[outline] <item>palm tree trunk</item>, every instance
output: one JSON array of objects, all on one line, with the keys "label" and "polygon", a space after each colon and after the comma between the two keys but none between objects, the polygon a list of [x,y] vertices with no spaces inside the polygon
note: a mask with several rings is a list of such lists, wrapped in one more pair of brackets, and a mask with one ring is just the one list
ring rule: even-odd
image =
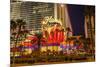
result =
[{"label": "palm tree trunk", "polygon": [[40,38],[38,41],[38,47],[39,55],[41,50],[40,45]]},{"label": "palm tree trunk", "polygon": [[[15,49],[18,41],[18,37],[20,33],[21,27],[22,26],[19,26],[18,33],[17,32],[17,37],[14,39],[16,39],[15,44]],[[13,65],[12,63],[13,67],[15,63],[15,51],[13,54]]]}]

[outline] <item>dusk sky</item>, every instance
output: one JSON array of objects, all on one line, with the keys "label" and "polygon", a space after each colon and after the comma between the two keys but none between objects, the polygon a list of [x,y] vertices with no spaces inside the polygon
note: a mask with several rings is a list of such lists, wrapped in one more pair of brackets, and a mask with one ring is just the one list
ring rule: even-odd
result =
[{"label": "dusk sky", "polygon": [[69,4],[71,5],[67,5],[70,18],[71,24],[72,24],[73,34],[75,35],[79,35],[83,34],[84,36],[84,6],[82,5],[73,5]]}]

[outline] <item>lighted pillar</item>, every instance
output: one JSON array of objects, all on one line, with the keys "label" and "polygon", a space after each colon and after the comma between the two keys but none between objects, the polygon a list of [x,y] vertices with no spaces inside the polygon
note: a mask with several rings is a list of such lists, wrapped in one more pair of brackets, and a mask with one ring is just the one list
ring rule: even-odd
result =
[{"label": "lighted pillar", "polygon": [[58,14],[57,9],[57,4],[54,4],[54,18],[57,19],[57,12]]},{"label": "lighted pillar", "polygon": [[58,11],[57,16],[57,17],[60,21],[61,19],[62,25],[65,29],[66,28],[69,27],[72,31],[72,28],[70,20],[68,13],[67,6],[66,4],[58,4],[57,7],[58,5],[57,13]]},{"label": "lighted pillar", "polygon": [[84,24],[85,28],[85,37],[88,38],[88,31],[87,24],[89,21],[89,17],[87,16],[85,16],[85,26]]}]

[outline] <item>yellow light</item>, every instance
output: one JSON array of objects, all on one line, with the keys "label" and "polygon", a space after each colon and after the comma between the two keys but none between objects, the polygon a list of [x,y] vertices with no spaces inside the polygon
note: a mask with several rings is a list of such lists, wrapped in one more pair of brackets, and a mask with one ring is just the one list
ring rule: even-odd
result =
[{"label": "yellow light", "polygon": [[64,4],[61,4],[61,7],[64,7]]},{"label": "yellow light", "polygon": [[45,21],[41,22],[44,24],[45,24]]}]

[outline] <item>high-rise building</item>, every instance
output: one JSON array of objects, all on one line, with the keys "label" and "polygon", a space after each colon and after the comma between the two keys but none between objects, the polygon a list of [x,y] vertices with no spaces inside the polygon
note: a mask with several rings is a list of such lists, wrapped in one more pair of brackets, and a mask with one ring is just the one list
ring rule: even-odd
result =
[{"label": "high-rise building", "polygon": [[25,20],[27,25],[26,24],[27,29],[32,30],[41,30],[42,23],[40,22],[42,21],[44,17],[48,16],[52,16],[53,18],[61,20],[62,24],[64,28],[68,27],[72,30],[71,26],[70,21],[67,10],[67,5],[63,4],[59,4],[49,3],[35,2],[22,1],[20,2],[15,2],[13,3],[12,1],[11,6],[11,19],[16,19],[20,18]]},{"label": "high-rise building", "polygon": [[20,2],[24,0],[10,0],[11,3],[14,2],[12,3],[16,2]]},{"label": "high-rise building", "polygon": [[29,29],[40,30],[41,28],[41,22],[43,18],[43,17],[47,16],[51,16],[54,17],[54,4],[42,3],[27,2],[23,2],[19,3],[15,2],[17,3],[11,3],[11,19],[14,19],[21,18],[25,20],[27,24],[27,28]]},{"label": "high-rise building", "polygon": [[60,19],[64,28],[68,28],[68,26],[71,30],[72,31],[71,21],[70,20],[68,12],[67,5],[65,4],[55,4],[55,18]]},{"label": "high-rise building", "polygon": [[16,19],[20,18],[20,10],[21,2],[17,1],[16,2],[14,1],[15,2],[11,1],[10,5],[11,3],[10,7],[11,5],[10,10],[11,14],[10,12],[10,18],[12,19]]},{"label": "high-rise building", "polygon": [[95,7],[93,6],[86,6],[85,9],[85,36],[86,38],[90,38],[90,40],[94,45],[95,41],[94,43],[95,39]]}]

